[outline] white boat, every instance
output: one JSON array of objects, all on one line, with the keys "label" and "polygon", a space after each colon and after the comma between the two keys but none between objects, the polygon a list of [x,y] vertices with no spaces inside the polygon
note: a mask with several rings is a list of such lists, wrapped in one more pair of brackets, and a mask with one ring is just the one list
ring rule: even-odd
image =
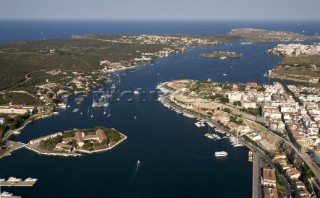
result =
[{"label": "white boat", "polygon": [[9,177],[10,178],[6,181],[13,182],[18,182],[23,180],[21,178]]},{"label": "white boat", "polygon": [[241,147],[245,146],[241,143],[237,143],[237,144],[232,145],[235,147]]},{"label": "white boat", "polygon": [[28,178],[24,180],[27,182],[35,182],[39,179],[33,178]]},{"label": "white boat", "polygon": [[136,95],[140,94],[139,93],[139,91],[134,91],[133,93]]},{"label": "white boat", "polygon": [[228,74],[224,73],[221,75],[225,76]]},{"label": "white boat", "polygon": [[14,194],[4,191],[0,194],[0,197],[12,197],[13,195]]},{"label": "white boat", "polygon": [[203,121],[199,121],[194,124],[198,127],[204,127],[205,125]]},{"label": "white boat", "polygon": [[219,58],[222,60],[224,60],[228,57],[223,56]]},{"label": "white boat", "polygon": [[213,140],[218,140],[222,138],[220,136],[216,134],[212,134],[212,133],[209,126],[208,127],[208,133],[205,134],[206,137]]},{"label": "white boat", "polygon": [[241,42],[241,45],[248,45],[253,44],[253,42]]},{"label": "white boat", "polygon": [[58,103],[58,107],[64,109],[68,106],[64,103]]},{"label": "white boat", "polygon": [[216,151],[214,155],[216,157],[224,157],[228,155],[228,153],[224,151]]}]

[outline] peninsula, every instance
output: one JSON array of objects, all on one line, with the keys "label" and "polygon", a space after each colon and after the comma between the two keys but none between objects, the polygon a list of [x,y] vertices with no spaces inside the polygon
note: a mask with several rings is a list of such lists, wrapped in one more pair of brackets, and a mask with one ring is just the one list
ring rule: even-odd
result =
[{"label": "peninsula", "polygon": [[229,33],[230,36],[236,36],[241,37],[248,42],[279,42],[298,41],[302,41],[306,40],[319,39],[320,37],[318,36],[307,36],[300,34],[292,32],[284,31],[267,30],[250,28],[235,28],[237,29],[232,29]]},{"label": "peninsula", "polygon": [[40,154],[58,156],[78,156],[82,153],[87,153],[87,154],[109,150],[125,140],[127,137],[116,130],[99,126],[92,129],[77,129],[66,131],[62,133],[60,132],[43,137],[36,139],[30,141],[25,147],[36,152]]},{"label": "peninsula", "polygon": [[266,53],[274,55],[281,56],[282,58],[281,62],[273,69],[268,71],[268,76],[272,78],[282,79],[300,82],[310,83],[315,84],[319,84],[320,80],[320,43],[316,43],[311,45],[295,44],[278,44],[275,48],[267,50]]}]

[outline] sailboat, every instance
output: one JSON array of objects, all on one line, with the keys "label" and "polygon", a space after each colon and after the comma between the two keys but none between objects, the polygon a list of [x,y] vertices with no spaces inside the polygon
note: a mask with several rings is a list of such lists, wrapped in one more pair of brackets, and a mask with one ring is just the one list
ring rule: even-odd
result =
[{"label": "sailboat", "polygon": [[93,118],[94,117],[92,109],[91,110],[91,118]]}]

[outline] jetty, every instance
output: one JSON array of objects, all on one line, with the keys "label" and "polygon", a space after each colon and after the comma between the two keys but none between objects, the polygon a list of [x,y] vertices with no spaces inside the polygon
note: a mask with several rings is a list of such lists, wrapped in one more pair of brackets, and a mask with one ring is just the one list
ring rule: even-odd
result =
[{"label": "jetty", "polygon": [[9,177],[8,180],[2,179],[0,179],[0,186],[3,187],[16,187],[14,186],[21,187],[31,187],[36,183],[38,179],[32,178],[28,178],[24,180],[20,179],[21,178]]}]

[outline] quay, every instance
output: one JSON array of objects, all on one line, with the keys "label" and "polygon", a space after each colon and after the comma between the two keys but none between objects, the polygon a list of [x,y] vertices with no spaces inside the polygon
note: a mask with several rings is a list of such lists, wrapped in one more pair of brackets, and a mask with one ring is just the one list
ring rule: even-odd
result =
[{"label": "quay", "polygon": [[5,180],[0,182],[0,187],[32,187],[37,181],[37,179],[33,179],[28,181],[28,179],[26,180],[19,180],[21,181],[16,180],[12,180],[12,182],[9,178],[6,182]]}]

